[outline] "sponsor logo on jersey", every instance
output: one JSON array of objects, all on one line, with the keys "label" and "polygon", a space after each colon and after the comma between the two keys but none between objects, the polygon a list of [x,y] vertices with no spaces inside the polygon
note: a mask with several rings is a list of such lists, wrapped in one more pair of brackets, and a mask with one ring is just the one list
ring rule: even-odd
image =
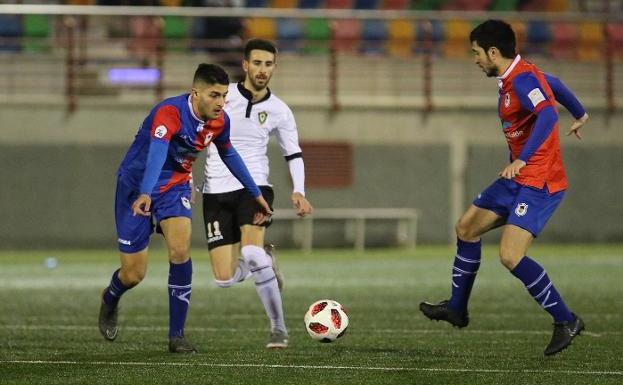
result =
[{"label": "sponsor logo on jersey", "polygon": [[505,136],[508,138],[516,138],[524,135],[524,131],[522,130],[516,130],[518,131],[509,132],[505,133]]},{"label": "sponsor logo on jersey", "polygon": [[157,127],[154,132],[154,136],[157,138],[163,138],[167,133],[167,128],[163,125],[161,125]]},{"label": "sponsor logo on jersey", "polygon": [[528,204],[524,202],[522,202],[517,205],[515,209],[515,214],[520,217],[524,216],[527,213],[528,209]]},{"label": "sponsor logo on jersey", "polygon": [[265,123],[266,119],[267,121],[267,116],[268,116],[267,112],[263,111],[262,111],[258,113],[258,119],[260,123],[261,124]]}]

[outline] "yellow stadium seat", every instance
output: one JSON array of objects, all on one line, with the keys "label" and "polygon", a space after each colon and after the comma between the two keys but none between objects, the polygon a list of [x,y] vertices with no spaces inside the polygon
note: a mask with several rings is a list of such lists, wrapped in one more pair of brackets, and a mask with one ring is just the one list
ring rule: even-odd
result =
[{"label": "yellow stadium seat", "polygon": [[415,35],[415,25],[413,21],[405,20],[393,20],[389,22],[388,31],[388,49],[390,54],[396,56],[410,56],[412,52],[412,47]]},{"label": "yellow stadium seat", "polygon": [[470,49],[469,42],[469,35],[472,29],[471,23],[466,21],[452,20],[445,23],[445,33],[446,39],[443,45],[443,53],[445,57],[458,58],[462,58],[467,57]]},{"label": "yellow stadium seat", "polygon": [[246,33],[248,38],[259,38],[271,40],[275,40],[276,34],[276,27],[275,23],[273,19],[265,18],[251,18],[247,19],[246,26]]},{"label": "yellow stadium seat", "polygon": [[583,61],[599,61],[603,57],[604,41],[604,28],[602,24],[595,22],[585,22],[580,24],[579,29],[579,42],[577,48],[577,57]]}]

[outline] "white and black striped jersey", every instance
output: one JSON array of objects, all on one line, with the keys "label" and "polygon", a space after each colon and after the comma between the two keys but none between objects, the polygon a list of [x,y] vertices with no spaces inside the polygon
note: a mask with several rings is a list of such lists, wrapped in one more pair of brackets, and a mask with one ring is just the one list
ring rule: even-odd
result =
[{"label": "white and black striped jersey", "polygon": [[[283,155],[288,162],[294,160],[302,166],[302,153],[299,144],[297,126],[292,112],[288,105],[269,91],[263,99],[255,103],[251,103],[251,93],[241,84],[229,84],[229,90],[224,108],[230,118],[230,138],[231,142],[242,158],[257,185],[269,185],[269,162],[267,154],[267,146],[271,135],[276,136]],[[217,149],[214,145],[210,145],[207,152],[204,183],[202,189],[203,193],[222,193],[238,190],[244,188],[241,184],[230,172],[219,157]],[[294,184],[294,190],[304,194],[304,174],[300,175],[290,167],[290,171]]]}]

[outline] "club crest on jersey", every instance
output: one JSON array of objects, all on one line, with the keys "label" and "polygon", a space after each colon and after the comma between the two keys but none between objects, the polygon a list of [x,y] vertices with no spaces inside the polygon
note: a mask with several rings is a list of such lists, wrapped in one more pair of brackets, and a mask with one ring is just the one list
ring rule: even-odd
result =
[{"label": "club crest on jersey", "polygon": [[190,210],[191,209],[191,205],[190,202],[187,197],[182,197],[181,200],[182,203],[185,208]]},{"label": "club crest on jersey", "polygon": [[162,138],[167,134],[167,130],[165,126],[163,125],[161,125],[157,127],[154,132],[154,136],[157,138]]},{"label": "club crest on jersey", "polygon": [[212,132],[208,132],[204,140],[204,145],[207,146],[209,144],[213,137],[214,133]]},{"label": "club crest on jersey", "polygon": [[527,212],[528,208],[528,204],[524,202],[520,203],[519,203],[515,209],[515,214],[520,217],[524,216]]},{"label": "club crest on jersey", "polygon": [[262,111],[258,113],[258,117],[260,124],[266,123],[265,122],[266,120],[268,115],[267,112],[263,111]]},{"label": "club crest on jersey", "polygon": [[510,94],[508,93],[506,93],[504,99],[504,105],[507,109],[510,105],[510,101],[511,102],[510,98]]}]

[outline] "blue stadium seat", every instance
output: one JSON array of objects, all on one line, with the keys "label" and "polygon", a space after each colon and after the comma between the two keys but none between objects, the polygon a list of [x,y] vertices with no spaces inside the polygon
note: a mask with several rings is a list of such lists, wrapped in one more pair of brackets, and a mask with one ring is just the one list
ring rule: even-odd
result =
[{"label": "blue stadium seat", "polygon": [[379,1],[377,0],[354,0],[354,8],[357,9],[377,9]]},{"label": "blue stadium seat", "polygon": [[547,49],[546,45],[552,40],[552,34],[549,22],[539,21],[531,21],[527,23],[526,32],[526,52],[534,54],[544,54]]},{"label": "blue stadium seat", "polygon": [[303,35],[303,30],[302,21],[297,19],[287,19],[281,18],[277,20],[277,38],[279,42],[279,51],[298,51]]},{"label": "blue stadium seat", "polygon": [[249,8],[263,8],[267,6],[267,0],[247,0],[246,3],[246,7]]},{"label": "blue stadium seat", "polygon": [[322,8],[321,4],[323,4],[322,0],[299,0],[298,8],[305,9],[313,9]]},{"label": "blue stadium seat", "polygon": [[5,41],[0,43],[0,51],[19,51],[21,47],[19,39],[23,34],[22,21],[20,15],[0,15],[0,39],[8,39]]},{"label": "blue stadium seat", "polygon": [[387,26],[384,21],[378,20],[364,20],[362,25],[361,36],[362,41],[360,47],[360,51],[364,53],[375,54],[380,54],[385,52],[386,44],[388,37],[388,31]]},{"label": "blue stadium seat", "polygon": [[[427,21],[426,20],[417,22],[416,29],[416,43],[414,47],[414,52],[419,53],[425,53],[430,50],[424,44],[427,39],[429,39],[433,42],[432,51],[434,52],[438,51],[440,47],[439,44],[441,42],[445,39],[445,34],[443,26],[441,22],[437,20]],[[429,22],[430,24],[430,36],[427,37],[427,33],[426,29]]]}]

